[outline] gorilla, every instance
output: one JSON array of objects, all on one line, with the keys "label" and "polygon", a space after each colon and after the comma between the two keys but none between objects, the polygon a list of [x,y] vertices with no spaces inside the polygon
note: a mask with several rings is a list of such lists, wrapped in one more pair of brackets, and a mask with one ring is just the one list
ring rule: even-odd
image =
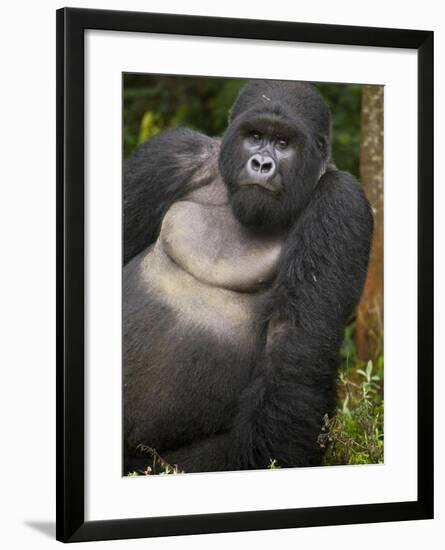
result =
[{"label": "gorilla", "polygon": [[360,184],[348,173],[336,169],[330,152],[331,130],[330,111],[317,89],[307,82],[256,80],[245,85],[230,112],[228,129],[220,140],[188,129],[174,129],[163,132],[140,146],[124,166],[123,373],[123,400],[124,474],[151,461],[136,452],[141,444],[153,449],[167,462],[186,472],[264,469],[272,459],[281,467],[320,466],[324,451],[317,442],[324,415],[335,411],[337,370],[344,326],[359,300],[366,275],[373,223],[371,211]]}]

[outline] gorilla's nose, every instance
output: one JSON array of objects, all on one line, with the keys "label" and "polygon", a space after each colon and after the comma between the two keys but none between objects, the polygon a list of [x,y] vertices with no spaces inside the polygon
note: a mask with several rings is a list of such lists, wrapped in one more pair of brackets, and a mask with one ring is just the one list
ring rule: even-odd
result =
[{"label": "gorilla's nose", "polygon": [[247,171],[249,175],[254,180],[261,180],[268,179],[274,175],[276,170],[276,166],[275,162],[271,156],[267,155],[255,154],[249,159],[247,167]]}]

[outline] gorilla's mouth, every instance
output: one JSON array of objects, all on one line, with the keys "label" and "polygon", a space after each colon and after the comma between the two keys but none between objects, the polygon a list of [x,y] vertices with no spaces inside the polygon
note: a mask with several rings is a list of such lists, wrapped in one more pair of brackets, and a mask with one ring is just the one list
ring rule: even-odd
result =
[{"label": "gorilla's mouth", "polygon": [[275,194],[279,193],[282,189],[281,184],[273,184],[266,182],[244,182],[239,184],[239,188],[248,188],[255,189],[264,190],[270,193]]}]

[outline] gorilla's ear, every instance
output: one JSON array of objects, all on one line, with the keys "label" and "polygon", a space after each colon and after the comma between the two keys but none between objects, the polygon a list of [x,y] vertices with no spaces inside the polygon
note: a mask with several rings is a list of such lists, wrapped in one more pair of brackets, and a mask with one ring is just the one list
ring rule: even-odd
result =
[{"label": "gorilla's ear", "polygon": [[332,159],[331,153],[331,149],[330,138],[324,135],[319,135],[315,137],[315,145],[318,150],[322,160],[319,175],[318,180],[329,170],[335,170],[336,168],[335,164]]},{"label": "gorilla's ear", "polygon": [[321,135],[318,135],[316,139],[316,144],[319,150],[324,153],[327,152],[328,145],[328,141],[326,137]]},{"label": "gorilla's ear", "polygon": [[323,159],[325,159],[323,163],[324,167],[322,173],[327,169],[327,167],[333,164],[332,158],[331,141],[330,135],[326,135],[320,134],[315,139],[315,144]]}]

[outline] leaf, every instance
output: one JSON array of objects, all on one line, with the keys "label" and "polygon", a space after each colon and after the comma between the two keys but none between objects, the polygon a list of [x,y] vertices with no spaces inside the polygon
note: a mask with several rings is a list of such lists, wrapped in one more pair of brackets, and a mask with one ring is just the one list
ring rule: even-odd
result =
[{"label": "leaf", "polygon": [[152,112],[146,111],[143,116],[140,125],[138,140],[138,144],[144,143],[148,139],[159,133],[162,128],[162,122],[160,116]]}]

